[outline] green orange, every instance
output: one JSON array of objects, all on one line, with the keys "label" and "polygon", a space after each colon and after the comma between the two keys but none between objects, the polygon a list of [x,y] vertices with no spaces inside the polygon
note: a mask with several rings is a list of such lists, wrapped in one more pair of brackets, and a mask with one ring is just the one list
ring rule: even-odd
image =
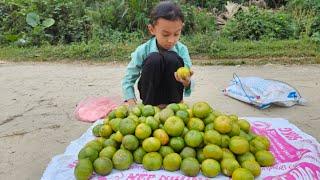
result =
[{"label": "green orange", "polygon": [[109,124],[114,132],[118,131],[120,122],[122,119],[120,118],[116,118],[112,119],[109,123]]},{"label": "green orange", "polygon": [[240,166],[236,159],[232,158],[226,158],[221,161],[221,169],[223,174],[227,176],[232,176],[232,174],[236,169],[240,168]]},{"label": "green orange", "polygon": [[113,138],[116,142],[121,143],[123,138],[123,136],[121,132],[119,131],[118,131],[114,134]]},{"label": "green orange", "polygon": [[151,152],[144,155],[142,162],[143,166],[146,170],[152,171],[157,170],[159,170],[161,168],[162,164],[162,160],[163,160],[161,155],[157,152]]},{"label": "green orange", "polygon": [[83,159],[87,158],[91,160],[93,163],[95,159],[98,158],[99,154],[98,151],[90,147],[85,147],[83,148],[82,148],[78,154],[78,159]]},{"label": "green orange", "polygon": [[140,117],[141,113],[141,112],[140,108],[136,105],[137,106],[129,107],[129,112],[132,113],[138,117]]},{"label": "green orange", "polygon": [[174,150],[169,146],[161,146],[159,150],[159,152],[162,156],[163,157],[164,157],[171,153],[174,153]]},{"label": "green orange", "polygon": [[216,117],[217,116],[213,113],[211,113],[203,120],[205,124],[206,125],[210,123],[213,123]]},{"label": "green orange", "polygon": [[77,180],[82,180],[89,179],[92,174],[94,169],[93,168],[92,162],[88,159],[80,159],[77,164],[74,171],[74,174]]},{"label": "green orange", "polygon": [[230,139],[229,148],[233,153],[238,154],[238,155],[243,154],[247,152],[249,152],[250,148],[249,143],[245,138],[239,136],[235,136]]},{"label": "green orange", "polygon": [[180,153],[181,158],[183,159],[189,157],[197,158],[196,157],[196,153],[195,149],[194,149],[190,147],[184,147]]},{"label": "green orange", "polygon": [[223,155],[222,159],[231,158],[235,159],[235,155],[228,149],[226,148],[222,148],[223,154]]},{"label": "green orange", "polygon": [[240,133],[240,125],[239,127],[238,123],[232,123],[232,129],[228,134],[228,136],[233,137],[234,136],[238,136]]},{"label": "green orange", "polygon": [[94,126],[92,130],[93,135],[97,137],[100,137],[100,132],[99,134],[100,129],[103,125],[104,124],[99,124],[95,126]]},{"label": "green orange", "polygon": [[204,176],[212,178],[213,177],[217,176],[219,174],[221,170],[219,162],[213,159],[207,159],[203,161],[201,165],[201,170]]},{"label": "green orange", "polygon": [[223,156],[223,152],[221,148],[219,146],[212,144],[208,144],[210,145],[206,145],[203,149],[204,156],[207,158],[211,158],[216,160],[220,160]]},{"label": "green orange", "polygon": [[256,161],[252,160],[246,160],[248,161],[243,161],[245,162],[241,163],[241,167],[247,169],[255,176],[259,176],[261,173],[261,168],[260,166]]},{"label": "green orange", "polygon": [[175,112],[177,112],[180,108],[178,104],[176,103],[172,103],[166,106],[168,107],[165,108],[170,108],[171,109]]},{"label": "green orange", "polygon": [[161,144],[160,140],[154,137],[148,137],[150,138],[146,138],[145,141],[144,139],[142,145],[143,149],[147,152],[155,152],[159,150],[161,145]]},{"label": "green orange", "polygon": [[221,115],[217,117],[214,122],[214,129],[218,131],[218,132],[223,134],[228,133],[232,131],[232,123],[231,119],[227,116],[223,115]]},{"label": "green orange", "polygon": [[240,125],[241,130],[245,131],[247,134],[250,130],[250,124],[247,120],[243,119],[239,119],[238,121],[239,127]]},{"label": "green orange", "polygon": [[113,169],[113,165],[112,161],[108,158],[104,157],[100,157],[96,159],[93,164],[94,170],[97,174],[104,176],[105,176],[111,173],[112,169]]},{"label": "green orange", "polygon": [[161,145],[165,145],[168,144],[169,141],[169,137],[165,130],[161,129],[157,129],[153,132],[153,136],[158,139],[160,140]]},{"label": "green orange", "polygon": [[116,142],[114,139],[110,138],[108,139],[106,139],[103,144],[104,147],[111,146],[115,147],[116,149],[118,146],[117,140]]},{"label": "green orange", "polygon": [[140,164],[141,164],[144,156],[147,152],[141,147],[140,147],[136,149],[133,153],[134,162]]},{"label": "green orange", "polygon": [[153,116],[150,116],[146,118],[146,122],[145,123],[150,126],[152,130],[156,130],[159,126],[160,122],[156,120]]},{"label": "green orange", "polygon": [[254,176],[253,175],[248,169],[243,168],[239,168],[235,170],[232,174],[232,180],[244,180],[242,179],[249,180],[254,180]]},{"label": "green orange", "polygon": [[179,170],[182,160],[182,159],[179,154],[175,153],[171,153],[171,154],[166,155],[163,160],[163,168],[168,171],[175,171]]},{"label": "green orange", "polygon": [[256,152],[255,155],[256,160],[260,165],[264,167],[266,166],[270,166],[274,165],[275,161],[275,159],[272,153],[268,151],[264,150],[263,150]]},{"label": "green orange", "polygon": [[198,102],[194,104],[192,108],[192,112],[193,116],[194,116],[201,119],[204,118],[206,118],[210,114],[212,110],[209,104],[205,102]]},{"label": "green orange", "polygon": [[254,154],[251,153],[251,152],[247,152],[243,154],[237,156],[237,159],[240,164],[244,162],[245,161],[249,161],[247,160],[254,161],[255,161],[255,157]]},{"label": "green orange", "polygon": [[176,72],[178,77],[182,79],[186,79],[190,77],[191,75],[191,73],[188,67],[182,67],[178,68]]},{"label": "green orange", "polygon": [[179,152],[184,148],[185,144],[184,139],[181,137],[172,137],[171,139],[170,137],[169,144],[171,148],[172,146],[172,148],[175,152]]},{"label": "green orange", "polygon": [[189,119],[189,114],[187,110],[178,110],[175,114],[176,116],[181,118],[184,122],[186,125],[188,123]]},{"label": "green orange", "polygon": [[213,130],[209,130],[205,132],[204,135],[204,142],[207,144],[215,144],[219,146],[221,145],[222,141],[222,136],[217,131]]},{"label": "green orange", "polygon": [[179,136],[183,133],[185,125],[184,124],[183,120],[180,118],[176,116],[172,116],[168,118],[164,124],[164,127],[165,131],[169,134],[167,135],[174,136]]},{"label": "green orange", "polygon": [[181,111],[182,110],[187,110],[189,108],[187,104],[185,103],[179,103],[178,105]]},{"label": "green orange", "polygon": [[100,151],[99,156],[100,157],[105,157],[111,159],[112,159],[112,158],[114,154],[117,150],[115,147],[111,146],[108,146],[106,147]]},{"label": "green orange", "polygon": [[198,161],[197,160],[197,159],[190,157],[183,159],[181,164],[180,169],[183,173],[184,175],[193,177],[198,175],[198,174],[200,170],[200,165]]},{"label": "green orange", "polygon": [[152,130],[150,126],[144,123],[142,123],[138,125],[135,130],[135,136],[139,139],[144,139],[150,136],[152,132]]},{"label": "green orange", "polygon": [[109,138],[109,137],[113,132],[113,131],[110,125],[104,125],[100,127],[99,131],[99,135],[105,138]]},{"label": "green orange", "polygon": [[123,118],[127,117],[128,113],[128,109],[127,106],[123,105],[119,106],[118,106],[115,111],[115,114],[116,118]]},{"label": "green orange", "polygon": [[142,111],[142,116],[146,117],[150,116],[154,116],[155,114],[155,110],[153,106],[151,105],[147,105],[143,106],[141,113]]},{"label": "green orange", "polygon": [[203,138],[200,132],[196,130],[192,130],[188,131],[184,137],[185,143],[189,146],[194,148],[199,146],[202,143],[203,139]]},{"label": "green orange", "polygon": [[135,121],[130,118],[124,118],[126,119],[122,119],[119,124],[119,131],[120,131],[122,135],[134,134],[135,133],[136,125]]},{"label": "green orange", "polygon": [[124,170],[129,169],[129,168],[133,162],[133,157],[130,151],[124,149],[120,149],[116,151],[116,152],[113,156],[112,161],[115,169],[122,170]]},{"label": "green orange", "polygon": [[132,151],[137,149],[139,145],[139,142],[137,138],[133,135],[127,135],[123,137],[122,141],[122,145],[128,150]]},{"label": "green orange", "polygon": [[159,114],[159,118],[161,122],[161,123],[165,123],[165,122],[169,117],[174,116],[174,111],[170,108],[164,108],[166,109],[162,109]]},{"label": "green orange", "polygon": [[210,123],[205,126],[205,131],[212,130],[214,130],[214,123]]},{"label": "green orange", "polygon": [[230,141],[230,137],[226,135],[221,135],[221,147],[224,148],[228,148],[229,146]]},{"label": "green orange", "polygon": [[95,140],[92,140],[88,142],[85,146],[86,147],[90,147],[94,149],[99,152],[99,150],[100,152],[102,148],[103,150],[103,143],[102,145],[99,141]]},{"label": "green orange", "polygon": [[198,161],[201,163],[206,159],[203,153],[203,149],[202,148],[197,150],[197,155],[196,156]]},{"label": "green orange", "polygon": [[111,110],[113,111],[109,112],[107,116],[109,121],[115,118],[116,118],[116,113],[115,115],[116,110]]},{"label": "green orange", "polygon": [[197,118],[190,118],[190,120],[189,120],[187,125],[190,130],[194,130],[203,131],[205,127],[205,125],[201,119]]}]

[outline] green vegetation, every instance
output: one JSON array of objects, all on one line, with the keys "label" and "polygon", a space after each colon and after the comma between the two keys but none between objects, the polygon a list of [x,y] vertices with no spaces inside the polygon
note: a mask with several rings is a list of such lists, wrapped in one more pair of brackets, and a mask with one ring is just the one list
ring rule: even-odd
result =
[{"label": "green vegetation", "polygon": [[[201,41],[201,38],[205,39],[205,35],[198,35],[189,40],[185,36],[182,41],[187,44],[194,64],[211,64],[226,65],[249,64],[279,63],[294,64],[309,64],[320,63],[320,58],[319,45],[307,39],[297,40],[247,41],[234,41],[234,42],[224,39],[206,43],[205,41]],[[0,59],[12,61],[80,61],[103,62],[127,62],[130,58],[130,54],[136,47],[140,43],[137,41],[126,44],[127,43],[122,43],[114,44],[110,42],[98,43],[99,42],[79,43],[68,45],[44,45],[40,47],[26,47],[18,48],[15,46],[0,47]],[[191,44],[195,42],[200,42],[195,45]]]},{"label": "green vegetation", "polygon": [[[159,1],[153,0],[142,1],[136,0],[92,0],[53,0],[1,0],[0,5],[0,59],[14,61],[66,61],[117,62],[129,62],[131,52],[140,44],[146,41],[149,37],[146,27],[149,21],[148,16],[152,7]],[[295,63],[299,64],[320,63],[320,0],[305,0],[277,1],[265,0],[267,9],[252,6],[247,10],[240,11],[222,27],[216,25],[216,17],[225,11],[226,0],[190,0],[186,1],[176,0],[181,6],[185,14],[186,21],[181,41],[187,45],[195,64],[222,64],[226,65],[247,64],[284,63]],[[249,6],[248,0],[232,0],[245,6]]]}]

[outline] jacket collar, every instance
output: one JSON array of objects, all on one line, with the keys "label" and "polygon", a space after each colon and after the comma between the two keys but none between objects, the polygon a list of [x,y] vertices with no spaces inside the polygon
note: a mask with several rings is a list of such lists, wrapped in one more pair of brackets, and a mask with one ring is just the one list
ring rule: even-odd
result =
[{"label": "jacket collar", "polygon": [[[151,42],[150,46],[151,44],[150,51],[151,52],[159,52],[156,41],[156,38],[154,37],[152,37],[150,41],[151,41],[150,44]],[[179,53],[177,51],[177,47],[176,47],[179,42],[178,42],[170,49],[169,50],[169,51],[173,51],[177,53]]]}]

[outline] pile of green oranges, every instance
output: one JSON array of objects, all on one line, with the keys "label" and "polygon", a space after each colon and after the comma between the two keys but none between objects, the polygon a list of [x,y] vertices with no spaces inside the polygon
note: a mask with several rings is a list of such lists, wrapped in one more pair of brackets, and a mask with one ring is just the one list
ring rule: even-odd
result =
[{"label": "pile of green oranges", "polygon": [[228,115],[217,111],[211,108],[209,104],[205,102],[198,102],[189,107],[186,103],[174,103],[167,105],[164,109],[160,109],[156,106],[139,104],[132,107],[121,105],[107,115],[103,123],[97,125],[93,128],[92,132],[97,138],[87,143],[81,150],[78,155],[79,160],[75,168],[74,174],[77,179],[87,179],[95,172],[100,175],[105,176],[111,173],[112,169],[123,170],[128,169],[134,162],[143,165],[144,169],[151,171],[162,169],[169,171],[176,171],[180,170],[185,176],[197,176],[200,172],[207,177],[214,177],[221,173],[232,178],[233,180],[242,179],[253,179],[261,174],[261,166],[272,166],[275,162],[274,156],[269,152],[270,142],[266,137],[254,134],[250,129],[250,123],[244,119],[240,119],[235,115]]}]

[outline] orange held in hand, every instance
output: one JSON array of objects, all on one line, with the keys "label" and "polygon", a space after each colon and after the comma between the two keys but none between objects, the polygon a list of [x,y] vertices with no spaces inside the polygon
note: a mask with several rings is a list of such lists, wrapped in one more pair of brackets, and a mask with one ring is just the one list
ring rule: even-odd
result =
[{"label": "orange held in hand", "polygon": [[191,75],[190,69],[186,67],[181,67],[176,71],[179,78],[182,79],[186,79],[190,77]]}]

